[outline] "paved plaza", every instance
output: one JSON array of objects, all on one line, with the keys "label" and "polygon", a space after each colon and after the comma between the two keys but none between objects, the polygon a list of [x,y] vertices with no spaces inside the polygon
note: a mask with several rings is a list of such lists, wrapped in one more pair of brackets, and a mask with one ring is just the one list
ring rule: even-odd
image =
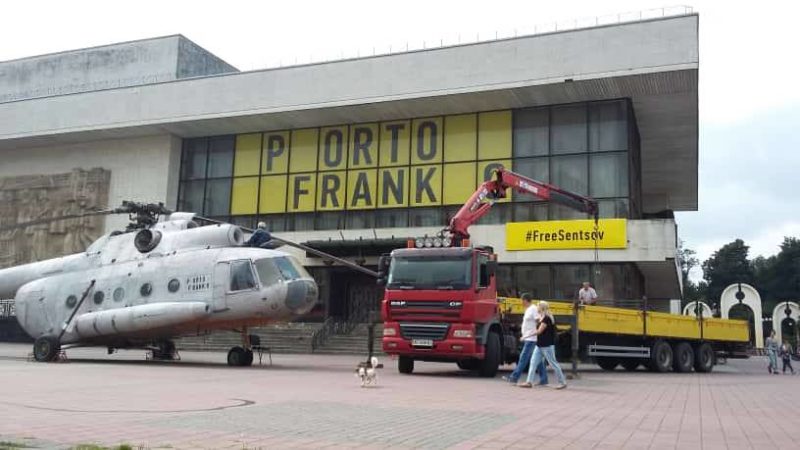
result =
[{"label": "paved plaza", "polygon": [[459,448],[658,448],[680,449],[701,448],[797,448],[800,435],[800,376],[767,375],[763,358],[732,361],[709,374],[655,374],[644,371],[606,373],[589,366],[562,391],[545,388],[521,389],[508,386],[498,378],[489,381],[455,369],[455,365],[418,363],[414,376],[398,375],[395,361],[386,360],[376,388],[361,388],[353,372],[358,356],[273,355],[274,364],[241,368],[227,368],[224,353],[183,352],[181,362],[146,362],[142,351],[127,351],[107,356],[102,348],[69,350],[69,361],[43,364],[28,361],[29,345],[0,344],[0,446],[25,445],[44,448],[69,448],[83,444],[110,446],[127,444],[134,448]]}]

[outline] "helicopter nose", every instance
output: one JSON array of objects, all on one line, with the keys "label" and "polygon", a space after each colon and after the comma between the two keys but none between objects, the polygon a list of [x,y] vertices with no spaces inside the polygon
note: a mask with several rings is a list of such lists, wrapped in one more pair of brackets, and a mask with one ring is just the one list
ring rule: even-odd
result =
[{"label": "helicopter nose", "polygon": [[317,300],[318,294],[318,288],[316,284],[313,280],[303,279],[289,281],[285,304],[294,314],[304,314],[312,309]]}]

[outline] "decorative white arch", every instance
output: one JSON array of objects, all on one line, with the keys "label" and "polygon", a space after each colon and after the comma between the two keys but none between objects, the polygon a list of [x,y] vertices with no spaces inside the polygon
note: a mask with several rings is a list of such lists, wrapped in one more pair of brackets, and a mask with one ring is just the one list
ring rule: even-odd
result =
[{"label": "decorative white arch", "polygon": [[776,333],[776,337],[779,343],[782,343],[783,339],[782,334],[782,329],[781,322],[787,317],[786,312],[787,304],[790,312],[789,316],[797,322],[800,321],[800,307],[797,302],[789,301],[780,302],[774,309],[772,317],[773,319],[773,329]]},{"label": "decorative white arch", "polygon": [[702,317],[707,318],[713,317],[713,313],[710,306],[704,302],[699,302],[692,301],[685,306],[683,310],[683,315],[696,316],[696,308],[697,303],[701,304],[700,305]]},{"label": "decorative white arch", "polygon": [[740,303],[750,307],[753,312],[755,333],[755,344],[757,348],[763,348],[764,344],[762,317],[762,305],[760,296],[757,290],[748,284],[742,283],[730,284],[723,291],[720,298],[720,308],[722,318],[729,318],[730,309],[735,305]]}]

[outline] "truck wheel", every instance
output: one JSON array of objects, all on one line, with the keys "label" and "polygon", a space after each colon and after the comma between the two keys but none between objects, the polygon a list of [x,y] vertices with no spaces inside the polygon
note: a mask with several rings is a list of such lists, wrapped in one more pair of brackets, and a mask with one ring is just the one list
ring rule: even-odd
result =
[{"label": "truck wheel", "polygon": [[702,373],[712,372],[715,362],[715,355],[711,346],[707,343],[699,344],[694,352],[694,367],[695,371]]},{"label": "truck wheel", "polygon": [[58,340],[52,336],[43,336],[36,339],[34,343],[34,349],[33,351],[35,360],[41,362],[47,362],[54,361],[57,357],[60,351],[60,346]]},{"label": "truck wheel", "polygon": [[473,371],[479,369],[481,364],[479,360],[473,359],[468,359],[464,360],[461,360],[457,362],[458,367],[463,370]]},{"label": "truck wheel", "polygon": [[623,368],[627,371],[634,371],[638,368],[641,363],[642,362],[638,359],[634,358],[622,358],[620,361]]},{"label": "truck wheel", "polygon": [[414,361],[411,357],[405,356],[400,356],[398,362],[398,371],[403,374],[411,374],[414,369]]},{"label": "truck wheel", "polygon": [[487,339],[485,353],[485,357],[480,366],[479,371],[480,376],[483,377],[491,378],[495,377],[498,370],[501,356],[501,350],[500,341],[497,333],[490,332]]},{"label": "truck wheel", "polygon": [[693,349],[692,349],[691,345],[686,342],[680,342],[675,345],[673,352],[674,359],[673,364],[673,369],[675,372],[684,373],[691,372],[693,367],[695,358]]},{"label": "truck wheel", "polygon": [[597,357],[596,360],[597,364],[605,371],[612,371],[616,368],[620,361],[616,358],[610,357]]},{"label": "truck wheel", "polygon": [[664,373],[668,371],[672,368],[673,358],[672,350],[669,344],[663,340],[658,340],[652,345],[649,366],[651,371]]}]

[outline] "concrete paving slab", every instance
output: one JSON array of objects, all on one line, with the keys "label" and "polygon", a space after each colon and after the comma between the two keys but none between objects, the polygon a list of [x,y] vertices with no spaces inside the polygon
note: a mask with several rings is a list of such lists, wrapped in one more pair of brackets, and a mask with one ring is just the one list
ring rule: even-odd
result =
[{"label": "concrete paving slab", "polygon": [[412,376],[398,374],[395,362],[386,359],[376,387],[362,389],[353,372],[359,356],[274,355],[274,364],[241,368],[227,367],[224,353],[182,352],[180,362],[146,362],[142,351],[122,351],[108,356],[103,349],[69,349],[67,361],[45,364],[28,361],[28,345],[0,344],[0,380],[4,389],[0,401],[0,447],[18,444],[41,448],[68,448],[87,443],[109,446],[125,443],[137,448],[428,448],[432,449],[513,448],[645,448],[650,449],[796,447],[796,418],[800,416],[799,377],[767,374],[763,358],[733,361],[709,374],[656,374],[643,371],[610,373],[582,365],[582,375],[562,391],[547,388],[519,389],[497,379],[483,379],[445,364],[418,363]]}]

